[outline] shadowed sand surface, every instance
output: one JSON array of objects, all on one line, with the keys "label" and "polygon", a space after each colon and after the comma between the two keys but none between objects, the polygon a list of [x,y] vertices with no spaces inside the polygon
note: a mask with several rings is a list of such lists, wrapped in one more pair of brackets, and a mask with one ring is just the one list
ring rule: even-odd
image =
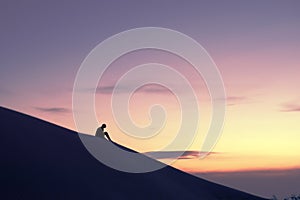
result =
[{"label": "shadowed sand surface", "polygon": [[[177,199],[230,200],[254,200],[264,199],[249,194],[201,179],[176,169],[168,166],[155,172],[141,173],[131,173],[121,172],[106,166],[93,157],[85,148],[76,132],[66,129],[24,114],[0,107],[1,125],[0,141],[1,163],[0,167],[1,171],[0,177],[1,183],[1,199]],[[110,143],[100,138],[94,138],[100,143]],[[126,158],[117,158],[122,162],[126,162]],[[151,159],[139,154],[142,159]],[[142,162],[138,158],[135,162]],[[115,148],[114,144],[106,144],[112,146]],[[109,155],[113,157],[116,155]]]}]

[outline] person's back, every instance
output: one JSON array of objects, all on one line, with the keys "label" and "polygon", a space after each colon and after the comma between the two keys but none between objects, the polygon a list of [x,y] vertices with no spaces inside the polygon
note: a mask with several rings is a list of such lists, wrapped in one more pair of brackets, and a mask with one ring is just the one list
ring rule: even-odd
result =
[{"label": "person's back", "polygon": [[101,128],[103,127],[99,127],[96,132],[96,136],[98,137],[105,138],[104,135],[105,137],[103,129]]},{"label": "person's back", "polygon": [[100,137],[104,139],[106,135],[106,138],[110,141],[112,141],[110,137],[107,132],[104,132],[104,128],[106,128],[106,124],[102,124],[102,126],[97,129],[95,136]]}]

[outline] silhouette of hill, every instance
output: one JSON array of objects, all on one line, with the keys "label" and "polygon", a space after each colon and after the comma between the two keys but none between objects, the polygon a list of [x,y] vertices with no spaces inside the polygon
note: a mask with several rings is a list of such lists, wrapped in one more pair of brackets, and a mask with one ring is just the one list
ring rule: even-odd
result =
[{"label": "silhouette of hill", "polygon": [[154,172],[136,174],[121,172],[108,167],[96,160],[84,147],[77,133],[36,118],[1,107],[0,108],[1,126],[0,141],[1,163],[0,167],[1,173],[0,177],[1,183],[1,199],[176,199],[231,200],[259,200],[264,198],[258,197],[198,178],[169,166]]}]

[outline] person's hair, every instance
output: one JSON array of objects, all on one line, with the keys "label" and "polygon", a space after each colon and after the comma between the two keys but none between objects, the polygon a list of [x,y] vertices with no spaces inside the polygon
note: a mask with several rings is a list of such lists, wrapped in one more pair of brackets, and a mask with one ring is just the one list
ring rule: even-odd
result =
[{"label": "person's hair", "polygon": [[106,128],[106,124],[102,124],[101,128]]}]

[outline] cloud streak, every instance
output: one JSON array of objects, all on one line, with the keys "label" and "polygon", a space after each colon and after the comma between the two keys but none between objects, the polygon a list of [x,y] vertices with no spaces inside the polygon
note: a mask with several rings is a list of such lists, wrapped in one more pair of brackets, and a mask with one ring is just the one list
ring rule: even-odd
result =
[{"label": "cloud streak", "polygon": [[283,112],[300,112],[300,104],[297,103],[299,102],[294,102],[296,103],[289,103],[281,104],[280,107],[281,105],[280,111]]},{"label": "cloud streak", "polygon": [[246,101],[249,99],[247,97],[243,96],[230,96],[226,98],[227,102],[227,105],[230,106],[234,106],[239,104],[243,104],[247,102]]},{"label": "cloud streak", "polygon": [[96,93],[105,94],[111,94],[113,91],[115,86],[111,85],[113,86],[105,86],[97,87],[96,89]]},{"label": "cloud streak", "polygon": [[[146,155],[152,158],[157,159],[198,159],[205,152],[193,151],[151,151],[153,152],[149,152],[143,153]],[[211,152],[208,154],[218,154],[215,152]],[[177,157],[178,155],[182,155],[181,156]]]},{"label": "cloud streak", "polygon": [[[133,91],[129,90],[132,88],[128,86],[127,87],[125,86],[116,88],[116,86],[114,85],[110,85],[106,86],[101,86],[96,88],[96,93],[101,94],[112,94],[114,90],[115,93],[129,93]],[[143,93],[147,93],[158,94],[156,93],[162,94],[171,92],[168,89],[158,85],[150,84],[148,85],[142,86],[142,87],[135,91],[136,92]],[[93,92],[91,88],[87,91],[92,92]]]},{"label": "cloud streak", "polygon": [[49,108],[41,107],[34,107],[35,109],[41,112],[54,113],[69,113],[70,111],[69,109],[60,107],[47,107]]},{"label": "cloud streak", "polygon": [[[227,103],[227,106],[233,106],[241,104],[244,104],[249,102],[249,98],[245,96],[227,96],[227,98],[225,99]],[[225,100],[223,99],[217,99],[220,100]]]},{"label": "cloud streak", "polygon": [[142,88],[141,89],[139,92],[150,93],[166,93],[171,92],[166,88],[161,86],[153,85],[148,85]]}]

